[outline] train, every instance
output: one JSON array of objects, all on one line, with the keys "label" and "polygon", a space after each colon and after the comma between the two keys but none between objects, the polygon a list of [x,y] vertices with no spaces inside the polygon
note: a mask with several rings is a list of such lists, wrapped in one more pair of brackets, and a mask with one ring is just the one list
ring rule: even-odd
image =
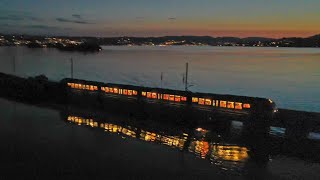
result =
[{"label": "train", "polygon": [[65,78],[59,82],[67,89],[69,94],[82,94],[84,93],[90,95],[104,98],[121,99],[132,101],[143,102],[147,104],[156,104],[165,105],[171,107],[191,107],[198,110],[210,112],[217,112],[232,115],[265,115],[272,117],[279,111],[274,101],[270,99],[255,97],[239,96],[224,94],[203,93],[197,92],[186,91],[158,88],[129,85],[89,81],[78,79]]}]

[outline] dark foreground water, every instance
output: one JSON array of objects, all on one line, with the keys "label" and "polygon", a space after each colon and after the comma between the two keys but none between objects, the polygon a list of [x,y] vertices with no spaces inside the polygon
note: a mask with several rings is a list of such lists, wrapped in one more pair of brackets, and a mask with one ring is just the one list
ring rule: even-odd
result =
[{"label": "dark foreground water", "polygon": [[[1,158],[0,165],[1,179],[19,176],[20,178],[45,179],[49,177],[74,177],[74,179],[89,179],[87,177],[103,179],[241,179],[320,179],[320,137],[317,131],[293,135],[283,128],[271,127],[264,127],[254,128],[237,121],[225,121],[210,125],[191,128],[182,127],[149,119],[143,121],[133,117],[119,114],[99,113],[87,110],[69,107],[51,106],[36,106],[0,99],[0,148]],[[299,126],[292,128],[298,130]]]}]

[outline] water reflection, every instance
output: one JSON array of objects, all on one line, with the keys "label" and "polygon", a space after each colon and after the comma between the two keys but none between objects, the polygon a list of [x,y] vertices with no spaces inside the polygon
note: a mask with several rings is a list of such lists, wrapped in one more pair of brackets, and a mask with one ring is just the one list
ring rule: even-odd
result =
[{"label": "water reflection", "polygon": [[272,126],[258,126],[237,121],[230,121],[186,129],[182,127],[179,129],[168,126],[163,127],[162,123],[155,124],[150,120],[146,123],[141,124],[130,121],[116,120],[108,118],[108,115],[98,116],[74,112],[66,112],[62,113],[67,121],[77,125],[84,125],[89,127],[101,129],[107,133],[117,134],[123,137],[132,138],[151,143],[162,145],[176,149],[182,152],[191,154],[197,158],[202,159],[210,164],[223,170],[222,172],[259,177],[268,176],[276,172],[274,168],[275,164],[280,157],[290,157],[302,159],[307,162],[320,162],[320,157],[317,152],[320,145],[317,141],[318,137],[318,133],[310,132],[306,133],[306,130],[300,130],[301,134],[297,133],[295,134],[289,133],[300,127],[289,127],[283,128]]},{"label": "water reflection", "polygon": [[[11,165],[15,167],[20,160],[13,159],[18,155],[26,165],[19,169],[34,168],[40,162],[45,164],[49,161],[53,168],[59,167],[65,163],[64,170],[77,165],[83,167],[79,160],[74,162],[69,159],[76,159],[80,156],[85,164],[89,162],[93,163],[91,171],[96,173],[97,161],[100,167],[99,172],[105,173],[105,167],[119,169],[124,172],[141,169],[145,166],[150,166],[148,170],[156,168],[168,169],[189,175],[193,173],[216,173],[218,169],[227,176],[231,174],[240,175],[250,179],[274,179],[278,177],[282,179],[319,179],[320,175],[316,172],[320,172],[320,154],[319,127],[313,124],[302,126],[298,124],[286,124],[284,129],[274,126],[260,126],[253,124],[231,120],[222,122],[216,121],[210,125],[198,125],[192,128],[149,119],[140,120],[136,117],[132,117],[128,114],[115,114],[114,112],[83,109],[71,106],[44,106],[38,107],[19,103],[0,100],[0,105],[2,110],[0,131],[2,135],[2,152],[10,155],[4,158],[4,166]],[[131,166],[121,169],[124,163],[131,162]],[[92,151],[92,156],[87,158],[85,154]],[[79,149],[79,153],[73,153],[75,149]],[[20,148],[11,148],[11,144]],[[150,161],[148,157],[155,157]],[[139,166],[135,170],[132,166]],[[66,147],[71,151],[65,151]]]},{"label": "water reflection", "polygon": [[[105,131],[107,133],[117,134],[125,137],[138,139],[146,142],[164,145],[181,151],[191,153],[197,157],[208,161],[224,170],[235,172],[240,172],[244,170],[246,163],[250,162],[250,148],[244,144],[241,145],[234,142],[221,139],[221,135],[217,134],[213,130],[209,130],[199,127],[189,130],[185,130],[189,132],[171,132],[169,129],[167,132],[162,130],[160,131],[149,130],[149,127],[137,126],[136,127],[129,125],[117,124],[113,122],[109,123],[106,119],[97,117],[98,118],[92,117],[89,118],[76,115],[67,115],[67,121],[77,125],[83,125],[94,128],[98,128]],[[235,136],[239,135],[237,132]]]}]

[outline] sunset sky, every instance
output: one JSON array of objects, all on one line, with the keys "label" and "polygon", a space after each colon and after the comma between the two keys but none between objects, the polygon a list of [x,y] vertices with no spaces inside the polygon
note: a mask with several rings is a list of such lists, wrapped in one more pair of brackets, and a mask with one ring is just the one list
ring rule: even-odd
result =
[{"label": "sunset sky", "polygon": [[320,33],[320,0],[209,0],[97,0],[0,0],[0,33],[14,33],[56,35],[107,36],[153,36],[176,35],[193,35],[226,36],[249,37],[249,36],[280,37],[290,37],[294,36],[305,37],[314,35]]}]

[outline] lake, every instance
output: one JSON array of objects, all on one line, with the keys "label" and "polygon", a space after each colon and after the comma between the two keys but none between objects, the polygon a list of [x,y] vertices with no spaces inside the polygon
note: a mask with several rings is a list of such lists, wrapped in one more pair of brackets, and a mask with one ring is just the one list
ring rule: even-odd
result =
[{"label": "lake", "polygon": [[[104,46],[100,53],[88,54],[76,52],[62,52],[55,49],[29,49],[25,47],[0,47],[0,53],[1,61],[0,72],[11,73],[24,77],[45,74],[49,79],[57,81],[70,76],[70,57],[74,62],[74,78],[105,82],[120,83],[156,87],[161,87],[161,73],[163,73],[163,80],[162,87],[182,90],[184,89],[183,78],[185,71],[185,63],[189,62],[189,78],[190,90],[196,92],[204,92],[262,97],[270,98],[274,100],[280,108],[309,111],[320,112],[320,48],[277,48],[255,47],[215,47],[203,46],[199,47],[191,46],[157,47],[120,46],[122,47]],[[13,72],[13,57],[15,59],[17,71]]]}]

